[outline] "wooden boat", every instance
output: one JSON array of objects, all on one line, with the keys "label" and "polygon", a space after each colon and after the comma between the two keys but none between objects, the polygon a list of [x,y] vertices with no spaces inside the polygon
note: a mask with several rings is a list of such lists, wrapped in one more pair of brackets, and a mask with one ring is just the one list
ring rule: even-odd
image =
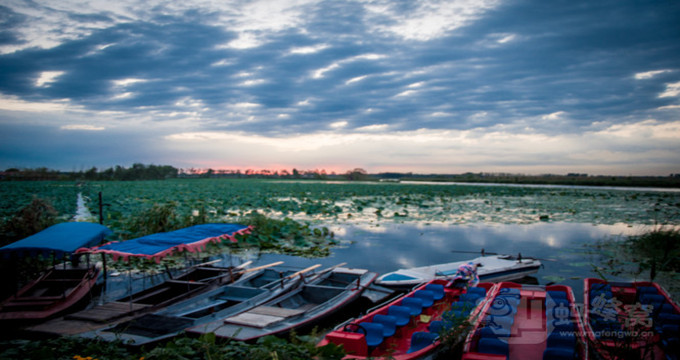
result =
[{"label": "wooden boat", "polygon": [[[41,321],[66,312],[88,301],[101,273],[101,268],[93,264],[80,262],[76,257],[72,261],[56,265],[47,270],[38,278],[30,282],[0,304],[0,320],[31,321]],[[4,258],[19,257],[27,254],[33,256],[40,254],[47,257],[51,255],[56,259],[62,258],[74,253],[78,248],[99,243],[106,236],[111,233],[109,229],[99,224],[79,222],[70,222],[57,224],[29,237],[6,246],[0,249]]]},{"label": "wooden boat", "polygon": [[584,319],[587,335],[596,356],[606,359],[677,359],[680,352],[680,307],[674,303],[666,290],[656,283],[650,282],[607,282],[601,279],[587,278],[584,282],[584,300],[585,308]]},{"label": "wooden boat", "polygon": [[361,318],[349,320],[327,334],[317,346],[323,346],[331,343],[343,346],[347,353],[345,359],[387,358],[398,360],[417,359],[434,356],[441,348],[440,336],[449,328],[462,324],[463,319],[473,322],[484,305],[488,294],[492,293],[496,285],[491,283],[480,283],[478,287],[464,288],[448,288],[446,280],[435,279],[415,289],[411,292],[376,308]]},{"label": "wooden boat", "polygon": [[271,268],[262,269],[244,275],[237,281],[151,313],[145,314],[139,317],[97,330],[84,333],[78,335],[87,338],[96,338],[109,341],[122,340],[127,344],[133,346],[140,346],[153,343],[172,338],[188,328],[218,318],[227,317],[250,309],[297,288],[304,279],[304,274],[315,269],[319,265],[299,271],[281,271]]},{"label": "wooden boat", "polygon": [[188,328],[187,333],[198,334],[214,333],[217,337],[243,341],[249,341],[265,336],[286,333],[293,329],[308,327],[335,313],[359,298],[362,293],[376,278],[378,274],[367,270],[338,267],[331,270],[327,276],[321,276],[301,286],[287,294],[261,305],[235,315],[218,318],[208,323]]},{"label": "wooden boat", "polygon": [[115,323],[128,320],[146,313],[153,312],[182,300],[190,298],[220,285],[233,282],[243,274],[245,268],[249,263],[243,264],[237,267],[225,267],[213,266],[210,262],[193,266],[185,270],[179,275],[153,286],[119,298],[115,300],[36,325],[27,328],[26,331],[46,335],[74,335],[110,326]]},{"label": "wooden boat", "polygon": [[481,310],[480,320],[469,335],[465,345],[462,359],[469,360],[518,359],[528,360],[537,359],[585,359],[587,355],[583,324],[575,302],[574,296],[570,287],[562,285],[541,286],[535,285],[524,285],[508,282],[501,282],[491,294],[491,300]]},{"label": "wooden boat", "polygon": [[406,288],[410,289],[417,285],[427,282],[433,279],[444,279],[454,277],[458,270],[459,266],[471,262],[475,264],[482,264],[477,269],[477,274],[480,281],[489,282],[497,282],[518,279],[537,272],[541,266],[541,262],[537,259],[524,257],[520,258],[509,255],[493,255],[489,256],[483,256],[468,260],[406,269],[401,269],[381,275],[375,282],[378,285],[397,288]]}]

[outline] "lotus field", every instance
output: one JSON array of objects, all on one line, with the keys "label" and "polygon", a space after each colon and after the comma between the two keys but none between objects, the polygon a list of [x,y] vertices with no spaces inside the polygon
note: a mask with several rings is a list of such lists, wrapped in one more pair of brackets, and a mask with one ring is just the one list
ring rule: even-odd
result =
[{"label": "lotus field", "polygon": [[464,185],[440,183],[389,183],[367,182],[283,181],[244,179],[177,179],[164,181],[94,182],[79,184],[71,182],[2,182],[0,186],[0,213],[3,223],[35,197],[49,200],[58,212],[61,219],[66,220],[75,216],[77,194],[81,193],[86,201],[86,205],[97,221],[99,208],[98,193],[102,193],[104,205],[104,223],[115,231],[140,213],[160,204],[171,204],[180,216],[201,217],[205,221],[232,222],[245,214],[256,211],[273,218],[289,218],[318,225],[325,225],[365,223],[377,226],[383,222],[447,223],[452,224],[479,223],[525,224],[540,221],[557,221],[599,224],[680,225],[680,192],[674,190],[567,187],[546,187],[487,185]]}]

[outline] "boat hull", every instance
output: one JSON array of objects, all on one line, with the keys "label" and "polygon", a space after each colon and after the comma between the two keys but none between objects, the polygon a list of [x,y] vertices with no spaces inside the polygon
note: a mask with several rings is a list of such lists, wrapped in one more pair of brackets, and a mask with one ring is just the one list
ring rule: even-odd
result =
[{"label": "boat hull", "polygon": [[489,282],[497,282],[515,280],[536,273],[542,265],[540,261],[532,258],[525,258],[520,261],[504,254],[496,256],[484,256],[469,260],[407,269],[400,269],[396,271],[382,275],[375,282],[377,285],[402,289],[410,289],[420,284],[435,279],[449,279],[455,276],[459,266],[471,262],[483,265],[476,270],[480,281]]},{"label": "boat hull", "polygon": [[528,360],[552,358],[560,354],[560,358],[585,359],[587,355],[583,324],[571,288],[563,285],[540,286],[536,285],[524,285],[508,282],[502,282],[496,287],[491,295],[491,300],[487,302],[481,312],[480,319],[466,339],[462,359],[469,360],[518,359]]},{"label": "boat hull", "polygon": [[293,329],[300,329],[317,323],[337,312],[359,298],[362,292],[377,278],[378,274],[359,269],[336,268],[331,275],[352,275],[352,281],[348,278],[339,284],[332,281],[328,278],[306,284],[288,294],[245,312],[229,317],[221,319],[196,327],[186,330],[191,334],[204,334],[210,332],[214,333],[217,337],[243,341],[251,341],[267,335],[277,335],[286,333]]},{"label": "boat hull", "polygon": [[5,300],[0,306],[0,320],[25,321],[29,322],[42,321],[49,319],[69,311],[75,308],[90,299],[91,292],[96,286],[101,270],[98,266],[80,267],[72,267],[68,265],[59,265],[52,268],[40,277],[23,287],[13,296]]},{"label": "boat hull", "polygon": [[[465,312],[462,316],[472,323],[476,318],[486,299],[484,295],[477,296],[468,304],[464,298],[467,291],[463,288],[444,288],[448,281],[435,279],[415,289],[411,292],[377,307],[364,316],[357,319],[351,319],[327,334],[317,346],[324,346],[329,344],[342,345],[347,353],[345,359],[387,358],[399,360],[422,359],[432,358],[442,350],[438,327],[451,322],[453,312],[448,311],[456,305],[465,304]],[[490,293],[496,285],[491,283],[479,283],[478,290],[486,294]],[[419,300],[420,296],[427,297],[439,291],[440,297],[429,304],[429,300]],[[383,332],[376,338],[369,329],[376,328]],[[418,313],[418,304],[424,305]],[[397,319],[397,323],[389,324],[393,319]],[[441,290],[430,290],[437,288]]]},{"label": "boat hull", "polygon": [[680,322],[680,306],[674,302],[668,292],[657,283],[640,281],[636,282],[607,282],[601,279],[587,278],[584,282],[584,303],[585,307],[584,320],[587,336],[595,356],[605,359],[635,358],[644,359],[666,359],[666,355],[677,355],[680,350],[678,341]]}]

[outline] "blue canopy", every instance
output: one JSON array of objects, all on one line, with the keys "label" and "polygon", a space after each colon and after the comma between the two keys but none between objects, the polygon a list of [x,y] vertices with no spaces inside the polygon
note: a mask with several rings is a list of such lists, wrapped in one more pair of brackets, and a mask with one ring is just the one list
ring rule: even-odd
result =
[{"label": "blue canopy", "polygon": [[152,259],[158,262],[161,258],[171,254],[176,251],[186,250],[192,252],[203,249],[208,242],[219,242],[223,239],[228,239],[233,242],[236,242],[235,235],[250,232],[250,227],[245,225],[235,224],[202,224],[174,231],[154,234],[138,238],[120,242],[113,242],[89,249],[81,249],[77,252],[107,253],[113,255],[115,259],[122,256],[126,260],[131,256]]},{"label": "blue canopy", "polygon": [[21,256],[26,254],[33,256],[40,254],[44,256],[49,256],[52,252],[58,257],[75,252],[78,248],[93,246],[98,244],[108,235],[112,233],[110,229],[100,224],[84,222],[66,222],[54,225],[38,233],[0,248],[0,252],[3,257],[7,258],[13,253],[17,254]]}]

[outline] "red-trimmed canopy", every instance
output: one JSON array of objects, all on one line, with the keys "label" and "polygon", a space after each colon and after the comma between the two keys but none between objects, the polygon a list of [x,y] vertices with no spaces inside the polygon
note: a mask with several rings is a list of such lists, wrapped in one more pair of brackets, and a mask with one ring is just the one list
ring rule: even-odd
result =
[{"label": "red-trimmed canopy", "polygon": [[237,224],[201,224],[174,231],[154,234],[121,242],[111,242],[97,247],[77,249],[77,252],[104,253],[113,255],[115,262],[121,257],[126,261],[131,257],[140,257],[159,262],[163,258],[175,252],[184,250],[192,252],[203,251],[209,242],[218,243],[225,239],[236,242],[235,235],[248,233],[252,230],[249,226]]}]

